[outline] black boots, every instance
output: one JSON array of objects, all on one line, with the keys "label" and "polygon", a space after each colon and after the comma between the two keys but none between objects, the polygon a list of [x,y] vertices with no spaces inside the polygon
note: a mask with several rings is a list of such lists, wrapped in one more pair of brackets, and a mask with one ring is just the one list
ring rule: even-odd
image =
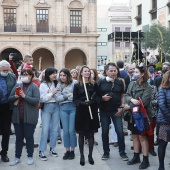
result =
[{"label": "black boots", "polygon": [[148,156],[143,156],[143,160],[139,167],[139,169],[145,169],[149,167],[150,166],[148,158]]},{"label": "black boots", "polygon": [[128,165],[133,165],[137,163],[140,163],[141,162],[140,159],[139,153],[134,153],[134,158],[133,156],[132,160],[128,161],[127,164]]}]

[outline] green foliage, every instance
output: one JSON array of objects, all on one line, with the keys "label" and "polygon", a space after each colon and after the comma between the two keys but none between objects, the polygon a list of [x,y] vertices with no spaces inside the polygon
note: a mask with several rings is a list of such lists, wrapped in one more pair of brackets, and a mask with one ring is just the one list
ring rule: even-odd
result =
[{"label": "green foliage", "polygon": [[156,65],[156,70],[161,70],[162,68],[162,62],[160,62],[156,63],[155,67]]},{"label": "green foliage", "polygon": [[152,24],[154,25],[150,26],[150,29],[146,31],[144,35],[145,35],[145,39],[144,39],[146,47],[147,48],[154,49],[159,48],[159,51],[161,51],[166,54],[170,54],[170,30],[165,27],[160,25],[161,24]]}]

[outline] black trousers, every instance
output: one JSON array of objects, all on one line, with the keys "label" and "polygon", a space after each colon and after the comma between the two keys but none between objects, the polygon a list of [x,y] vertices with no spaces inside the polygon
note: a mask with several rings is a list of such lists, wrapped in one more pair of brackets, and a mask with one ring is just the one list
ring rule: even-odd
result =
[{"label": "black trousers", "polygon": [[11,114],[9,103],[5,103],[7,104],[0,104],[0,127],[2,136],[1,147],[2,151],[1,149],[1,156],[7,155],[8,148],[9,144],[10,131],[11,127],[11,120],[12,112]]}]

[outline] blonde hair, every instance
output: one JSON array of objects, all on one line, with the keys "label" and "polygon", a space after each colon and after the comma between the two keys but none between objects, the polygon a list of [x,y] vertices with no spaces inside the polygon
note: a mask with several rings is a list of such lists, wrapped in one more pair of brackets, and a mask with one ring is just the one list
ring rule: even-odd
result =
[{"label": "blonde hair", "polygon": [[[82,66],[79,72],[78,77],[78,82],[81,86],[83,83],[82,77],[81,73],[82,73],[84,68],[88,68],[89,70],[90,71],[90,68],[88,66],[84,65],[85,66]],[[91,71],[90,74],[90,75],[88,79],[89,83],[95,84],[94,83],[94,82],[91,78]]]}]

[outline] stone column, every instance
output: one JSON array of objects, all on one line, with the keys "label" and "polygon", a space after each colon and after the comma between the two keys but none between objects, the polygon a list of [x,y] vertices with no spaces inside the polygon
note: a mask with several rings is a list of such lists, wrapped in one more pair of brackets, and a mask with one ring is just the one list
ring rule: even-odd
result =
[{"label": "stone column", "polygon": [[64,64],[65,60],[65,59],[63,55],[64,55],[63,51],[64,53],[64,43],[62,42],[57,42],[55,43],[56,49],[56,50],[54,58],[54,64],[55,68],[57,68],[59,72],[61,69],[61,68],[65,67],[65,62]]},{"label": "stone column", "polygon": [[88,43],[88,53],[89,51],[87,61],[87,66],[89,66],[89,68],[97,68],[97,56],[96,58],[97,54],[97,47],[95,42],[92,42]]},{"label": "stone column", "polygon": [[56,13],[55,11],[56,17],[55,16],[56,21],[56,31],[59,32],[64,32],[64,2],[63,1],[65,0],[56,0],[56,5],[55,9]]},{"label": "stone column", "polygon": [[96,33],[97,31],[97,4],[96,0],[89,0],[88,7],[88,27],[89,33]]}]

